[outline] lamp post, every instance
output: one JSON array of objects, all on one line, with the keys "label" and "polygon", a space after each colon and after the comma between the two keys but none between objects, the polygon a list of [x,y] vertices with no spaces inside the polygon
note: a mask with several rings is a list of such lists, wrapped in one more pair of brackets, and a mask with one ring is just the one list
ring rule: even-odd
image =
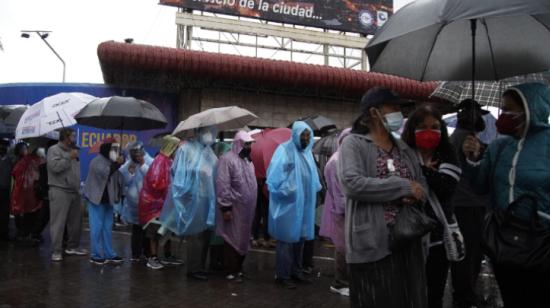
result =
[{"label": "lamp post", "polygon": [[29,38],[31,33],[36,33],[41,39],[57,57],[61,62],[63,66],[63,71],[62,82],[65,83],[65,76],[66,66],[65,62],[62,58],[56,51],[49,43],[46,39],[52,31],[31,30],[23,30],[21,36],[21,37],[25,38]]}]

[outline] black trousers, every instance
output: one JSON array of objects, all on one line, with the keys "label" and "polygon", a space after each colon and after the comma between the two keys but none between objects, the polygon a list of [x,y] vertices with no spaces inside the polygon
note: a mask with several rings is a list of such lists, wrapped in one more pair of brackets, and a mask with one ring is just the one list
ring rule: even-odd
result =
[{"label": "black trousers", "polygon": [[223,256],[224,268],[228,274],[236,274],[242,272],[242,265],[245,259],[245,255],[241,255],[229,244],[224,242],[224,258]]},{"label": "black trousers", "polygon": [[141,225],[137,225],[133,224],[132,227],[131,241],[132,257],[134,258],[138,258],[144,255],[148,258],[150,255],[149,250],[149,241]]},{"label": "black trousers", "polygon": [[315,241],[313,240],[309,240],[311,241],[305,241],[304,245],[303,258],[303,268],[313,268],[314,266],[313,258],[314,256],[314,245]]},{"label": "black trousers", "polygon": [[447,277],[450,264],[447,259],[445,249],[443,245],[438,245],[430,248],[426,264],[426,274],[428,294],[428,308],[443,308],[443,299]]},{"label": "black trousers", "polygon": [[550,272],[530,271],[519,268],[512,268],[496,264],[494,270],[496,278],[504,304],[504,308],[546,308],[550,306],[548,298],[548,293],[550,290]]},{"label": "black trousers", "polygon": [[462,303],[475,303],[477,296],[475,292],[478,278],[481,268],[481,263],[483,256],[481,245],[481,239],[483,222],[485,214],[485,208],[477,207],[456,207],[455,212],[456,218],[464,238],[466,253],[465,259],[459,262],[453,262],[451,266],[452,277],[452,281],[454,292],[453,297],[455,301]]},{"label": "black trousers", "polygon": [[264,195],[263,190],[263,182],[258,181],[257,210],[256,208],[254,220],[252,228],[252,235],[255,240],[259,239],[260,235],[262,235],[265,241],[270,239],[268,232],[268,213],[269,199]]},{"label": "black trousers", "polygon": [[10,193],[9,189],[0,189],[0,240],[5,240],[9,239],[9,225],[10,215],[9,211],[10,203]]}]

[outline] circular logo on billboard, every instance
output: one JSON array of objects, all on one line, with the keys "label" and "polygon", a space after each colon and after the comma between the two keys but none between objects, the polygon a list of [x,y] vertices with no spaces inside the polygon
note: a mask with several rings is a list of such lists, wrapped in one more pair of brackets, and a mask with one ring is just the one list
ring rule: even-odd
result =
[{"label": "circular logo on billboard", "polygon": [[373,25],[374,21],[374,19],[372,15],[369,11],[364,10],[359,12],[359,20],[362,26],[369,27]]}]

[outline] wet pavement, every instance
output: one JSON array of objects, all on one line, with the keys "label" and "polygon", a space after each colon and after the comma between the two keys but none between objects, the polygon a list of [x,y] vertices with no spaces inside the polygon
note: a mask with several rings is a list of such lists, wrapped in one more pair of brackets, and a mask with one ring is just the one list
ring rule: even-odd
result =
[{"label": "wet pavement", "polygon": [[[185,265],[155,270],[148,269],[144,263],[133,263],[129,261],[130,253],[130,233],[124,230],[115,231],[113,238],[114,248],[126,261],[120,266],[108,265],[100,266],[89,263],[88,257],[65,257],[64,261],[57,263],[50,262],[49,243],[48,239],[38,247],[27,247],[13,242],[0,244],[0,308],[9,307],[189,307],[290,307],[349,307],[349,298],[328,292],[332,278],[332,247],[326,242],[317,241],[315,263],[317,270],[308,277],[314,281],[312,285],[299,285],[296,290],[282,289],[274,283],[274,251],[267,249],[254,249],[245,261],[244,270],[247,276],[243,283],[228,282],[222,274],[211,274],[207,282],[190,280],[186,276]],[[495,300],[496,287],[490,273],[486,271],[479,286],[487,297],[493,297],[491,307],[497,307]],[[184,259],[185,243],[173,243],[174,254]],[[87,230],[82,237],[82,247],[88,247],[89,236]],[[449,288],[446,293],[445,308],[452,307]]]}]

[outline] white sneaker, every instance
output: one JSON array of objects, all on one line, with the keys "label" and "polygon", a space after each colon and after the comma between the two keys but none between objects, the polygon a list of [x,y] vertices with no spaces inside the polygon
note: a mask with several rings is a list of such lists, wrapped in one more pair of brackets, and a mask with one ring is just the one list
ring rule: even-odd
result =
[{"label": "white sneaker", "polygon": [[67,249],[65,250],[65,254],[69,255],[80,256],[84,256],[88,254],[88,251],[84,249],[77,248],[75,249]]},{"label": "white sneaker", "polygon": [[147,266],[148,267],[152,269],[157,270],[164,268],[164,266],[160,263],[158,258],[156,257],[152,257],[148,259]]},{"label": "white sneaker", "polygon": [[51,261],[55,262],[59,262],[63,260],[63,255],[60,253],[53,253],[51,257]]},{"label": "white sneaker", "polygon": [[348,287],[338,288],[332,286],[331,285],[330,290],[333,293],[340,294],[340,295],[349,297],[349,289]]}]

